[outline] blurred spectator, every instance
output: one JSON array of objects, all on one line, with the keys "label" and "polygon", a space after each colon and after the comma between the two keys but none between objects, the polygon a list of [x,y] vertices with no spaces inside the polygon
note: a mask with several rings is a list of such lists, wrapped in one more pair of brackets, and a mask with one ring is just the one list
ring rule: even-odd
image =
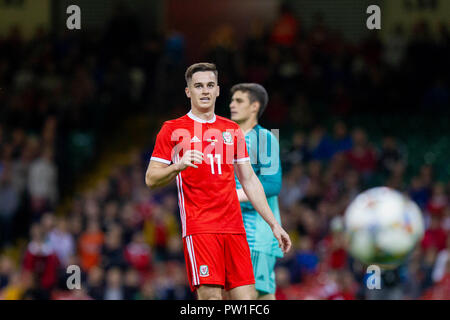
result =
[{"label": "blurred spectator", "polygon": [[412,178],[410,187],[409,192],[409,196],[410,196],[412,200],[414,200],[421,209],[424,209],[427,204],[430,197],[430,192],[429,188],[427,188],[423,181],[420,177],[417,176]]},{"label": "blurred spectator", "polygon": [[72,234],[69,233],[68,228],[67,221],[63,216],[57,219],[55,227],[48,233],[48,241],[50,245],[56,253],[63,267],[67,267],[69,263],[69,259],[75,252],[75,242],[73,238]]},{"label": "blurred spectator", "polygon": [[211,35],[209,41],[209,49],[206,55],[208,61],[214,61],[214,62],[219,70],[223,70],[221,73],[221,85],[225,87],[231,87],[232,83],[232,79],[237,79],[239,72],[238,68],[239,64],[239,57],[237,53],[237,46],[234,33],[232,26],[228,24],[225,24],[218,27]]},{"label": "blurred spectator", "polygon": [[301,132],[295,132],[292,138],[292,143],[290,148],[282,158],[289,166],[288,170],[293,166],[302,164],[309,160],[309,155],[308,148],[306,143],[305,134]]},{"label": "blurred spectator", "polygon": [[129,265],[130,265],[138,271],[139,271],[141,278],[145,279],[148,275],[151,270],[152,258],[150,245],[146,244],[142,232],[136,232],[133,236],[133,240],[126,246],[124,255]]},{"label": "blurred spectator", "polygon": [[120,228],[112,229],[107,232],[105,236],[105,240],[101,250],[101,264],[104,269],[107,270],[114,267],[119,268],[122,270],[125,268],[126,264],[124,256],[122,238]]},{"label": "blurred spectator", "polygon": [[39,145],[38,140],[34,137],[28,137],[19,158],[13,161],[12,167],[13,183],[20,196],[25,190],[27,186],[27,182],[30,165],[35,158],[38,151]]},{"label": "blurred spectator", "polygon": [[105,290],[104,285],[104,273],[103,269],[97,266],[94,266],[89,270],[88,275],[87,284],[86,282],[88,295],[90,296],[96,300],[101,300],[103,299],[105,294],[104,291]]},{"label": "blurred spectator", "polygon": [[375,151],[367,140],[367,136],[364,130],[360,128],[358,128],[353,131],[352,137],[353,141],[353,147],[347,154],[347,159],[349,163],[358,173],[362,174],[364,178],[368,178],[372,175],[376,168],[376,156]]},{"label": "blurred spectator", "polygon": [[104,242],[104,235],[100,228],[99,224],[96,220],[92,220],[88,222],[86,231],[81,234],[78,243],[78,247],[81,263],[82,269],[88,272],[93,266],[99,266],[101,259],[101,249]]},{"label": "blurred spectator", "polygon": [[51,212],[47,212],[43,214],[40,220],[40,225],[42,229],[42,231],[45,236],[45,241],[48,242],[48,234],[54,229],[55,225],[55,217],[53,213]]},{"label": "blurred spectator", "polygon": [[314,51],[314,53],[320,55],[313,58],[318,59],[324,58],[322,55],[326,52],[327,48],[327,42],[330,36],[330,29],[327,27],[324,16],[322,12],[316,12],[313,17],[313,21],[311,30],[309,34],[309,40]]},{"label": "blurred spectator", "polygon": [[[312,242],[309,237],[302,237],[299,241],[299,249],[295,257],[295,267],[291,270],[291,274],[293,279],[299,279],[303,280],[310,275],[315,273],[317,270],[317,266],[319,261],[318,257],[314,251]],[[295,275],[299,272],[299,278]]]},{"label": "blurred spectator", "polygon": [[10,244],[14,219],[16,211],[19,205],[19,195],[16,190],[13,186],[11,178],[11,164],[5,164],[2,169],[0,175],[0,250],[4,245],[8,245]]},{"label": "blurred spectator", "polygon": [[430,189],[430,193],[431,191],[432,185],[434,178],[434,171],[433,166],[428,164],[423,164],[420,169],[419,176],[422,181],[422,182],[426,188]]},{"label": "blurred spectator", "polygon": [[124,299],[127,300],[136,300],[138,292],[139,292],[139,286],[140,280],[139,273],[135,270],[130,268],[126,271],[125,275],[124,284]]},{"label": "blurred spectator", "polygon": [[391,67],[397,70],[401,65],[403,61],[405,53],[406,53],[407,39],[404,28],[400,24],[395,26],[393,31],[389,33],[385,42],[384,53],[383,57],[385,62]]},{"label": "blurred spectator", "polygon": [[336,153],[349,151],[352,147],[353,142],[351,137],[348,133],[347,127],[345,123],[341,121],[339,121],[334,124],[333,141],[334,148],[333,149],[333,155]]},{"label": "blurred spectator", "polygon": [[391,174],[394,170],[396,165],[404,160],[404,156],[401,152],[397,145],[397,142],[395,138],[391,136],[387,136],[383,138],[383,143],[379,158],[379,162],[382,172],[386,174]]},{"label": "blurred spectator", "polygon": [[306,189],[309,183],[309,180],[304,171],[303,166],[299,165],[295,165],[291,170],[284,178],[282,184],[282,190],[280,194],[280,198],[281,206],[285,208],[290,208],[299,201],[305,196]]},{"label": "blurred spectator", "polygon": [[120,213],[120,221],[122,232],[123,239],[127,244],[131,239],[133,234],[140,226],[140,218],[138,213],[135,209],[133,204],[130,202],[126,202],[122,207]]},{"label": "blurred spectator", "polygon": [[39,224],[34,224],[31,228],[31,241],[28,245],[24,256],[23,265],[24,270],[31,272],[37,282],[34,284],[44,291],[47,296],[49,294],[51,289],[56,285],[60,263],[53,249],[45,240],[42,228]]},{"label": "blurred spectator", "polygon": [[124,296],[123,279],[123,275],[120,269],[115,266],[107,271],[106,276],[106,280],[104,296],[104,300],[122,300],[126,297]]},{"label": "blurred spectator", "polygon": [[291,285],[290,273],[288,269],[284,267],[277,267],[275,268],[276,280],[276,291],[275,295],[277,300],[287,300],[290,298],[289,289],[290,283]]},{"label": "blurred spectator", "polygon": [[157,300],[157,296],[155,290],[154,284],[152,280],[150,279],[148,279],[142,284],[141,289],[137,295],[136,300]]},{"label": "blurred spectator", "polygon": [[311,153],[311,158],[315,160],[324,161],[328,161],[332,156],[334,152],[333,143],[331,139],[328,135],[324,127],[319,125],[315,127],[311,133],[310,138],[308,145],[309,149]]},{"label": "blurred spectator", "polygon": [[322,173],[322,169],[323,167],[321,162],[317,161],[311,161],[308,165],[308,173],[309,179],[308,184],[306,188],[304,197],[302,198],[301,202],[306,205],[310,208],[314,210],[316,209],[319,202],[323,193],[324,183]]},{"label": "blurred spectator", "polygon": [[345,270],[341,272],[336,276],[338,290],[332,294],[328,298],[328,300],[355,300],[356,296],[357,284],[356,284],[352,274],[349,271]]},{"label": "blurred spectator", "polygon": [[336,231],[332,232],[329,241],[328,256],[324,258],[330,269],[337,270],[341,270],[347,267],[348,254],[345,245],[345,236],[341,229],[341,231]]},{"label": "blurred spectator", "polygon": [[444,185],[441,183],[436,183],[433,187],[431,197],[428,202],[426,206],[426,211],[432,215],[434,215],[443,216],[444,210],[448,204],[448,198],[445,189]]},{"label": "blurred spectator", "polygon": [[1,255],[0,258],[0,291],[7,286],[10,280],[10,277],[14,271],[15,266],[13,260],[9,257],[5,255]]},{"label": "blurred spectator", "polygon": [[424,250],[428,250],[429,248],[433,248],[438,251],[443,250],[446,246],[446,240],[447,236],[441,225],[442,218],[436,215],[432,215],[430,225],[426,231],[422,240],[421,245]]},{"label": "blurred spectator", "polygon": [[428,289],[433,283],[433,267],[436,260],[436,258],[438,250],[434,247],[429,247],[424,250],[423,257],[423,261],[421,267],[423,276],[421,284],[421,287],[422,291]]},{"label": "blurred spectator", "polygon": [[28,186],[31,198],[32,208],[33,212],[37,215],[42,214],[45,210],[53,207],[56,203],[58,195],[57,188],[57,170],[53,160],[53,149],[48,148],[43,151],[41,156],[30,165],[30,169],[28,182]]},{"label": "blurred spectator", "polygon": [[252,20],[250,23],[250,28],[248,36],[245,42],[244,55],[243,59],[247,68],[245,76],[249,82],[264,83],[267,79],[269,75],[269,71],[265,66],[268,61],[268,57],[267,53],[265,49],[265,39],[266,41],[265,26],[263,21],[257,20]]},{"label": "blurred spectator", "polygon": [[450,234],[448,234],[447,237],[446,243],[446,247],[438,252],[435,264],[433,269],[432,278],[435,283],[439,282],[444,278],[446,271],[446,267],[449,260],[450,262]]},{"label": "blurred spectator", "polygon": [[109,201],[105,204],[104,208],[104,212],[102,221],[103,225],[103,229],[108,229],[113,225],[115,225],[119,223],[118,215],[119,209],[119,205],[117,201]]},{"label": "blurred spectator", "polygon": [[408,300],[413,299],[418,299],[422,292],[422,282],[424,278],[423,270],[422,266],[423,262],[421,261],[422,257],[422,253],[420,247],[416,247],[414,251],[413,251],[411,255],[411,259],[408,265],[407,273],[404,288],[405,297],[404,298]]},{"label": "blurred spectator", "polygon": [[450,234],[450,205],[444,209],[444,213],[442,222],[442,226],[446,233],[449,234]]},{"label": "blurred spectator", "polygon": [[288,3],[285,2],[281,4],[279,16],[275,22],[271,34],[271,42],[274,44],[279,46],[292,47],[298,35],[300,26],[299,20],[295,17],[293,12]]}]

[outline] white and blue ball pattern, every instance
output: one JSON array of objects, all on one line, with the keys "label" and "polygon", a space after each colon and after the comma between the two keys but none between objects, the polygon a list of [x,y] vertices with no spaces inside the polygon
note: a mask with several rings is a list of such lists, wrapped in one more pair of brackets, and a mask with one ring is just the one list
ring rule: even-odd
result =
[{"label": "white and blue ball pattern", "polygon": [[360,261],[366,264],[377,264],[391,266],[396,266],[403,262],[412,251],[417,243],[422,239],[424,231],[424,224],[420,208],[411,200],[399,192],[387,187],[377,187],[361,193],[351,202],[346,211],[344,219],[350,254]]}]

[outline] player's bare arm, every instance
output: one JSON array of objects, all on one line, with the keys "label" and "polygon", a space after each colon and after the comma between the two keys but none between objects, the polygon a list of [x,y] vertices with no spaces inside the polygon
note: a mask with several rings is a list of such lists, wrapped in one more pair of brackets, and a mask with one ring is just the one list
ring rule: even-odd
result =
[{"label": "player's bare arm", "polygon": [[283,229],[274,216],[267,202],[263,187],[261,183],[252,168],[250,162],[244,162],[234,164],[236,174],[243,188],[243,189],[249,200],[255,209],[270,226],[275,237],[278,241],[280,247],[284,253],[288,252],[291,246],[291,241],[289,236],[284,229]]},{"label": "player's bare arm", "polygon": [[194,163],[201,163],[203,160],[203,153],[197,150],[189,150],[184,153],[182,158],[179,162],[169,165],[156,161],[150,161],[146,172],[145,181],[147,186],[152,189],[165,186],[171,182],[179,173],[189,167],[198,168]]},{"label": "player's bare arm", "polygon": [[243,189],[237,189],[236,191],[237,193],[239,202],[249,202],[249,200]]}]

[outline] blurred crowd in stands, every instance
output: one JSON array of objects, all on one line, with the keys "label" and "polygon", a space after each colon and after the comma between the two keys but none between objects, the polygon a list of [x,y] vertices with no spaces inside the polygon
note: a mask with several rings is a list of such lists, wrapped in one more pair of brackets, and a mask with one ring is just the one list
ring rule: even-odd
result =
[{"label": "blurred crowd in stands", "polygon": [[[375,145],[366,129],[346,123],[346,117],[357,114],[373,114],[374,118],[387,113],[429,113],[439,116],[448,112],[450,39],[447,25],[441,24],[435,34],[426,23],[418,23],[411,31],[398,27],[383,43],[375,31],[358,43],[349,42],[336,30],[329,28],[320,13],[310,28],[306,28],[295,14],[284,8],[272,26],[254,21],[245,42],[237,43],[232,26],[223,26],[211,34],[204,60],[217,63],[222,94],[217,103],[217,114],[228,116],[228,89],[237,82],[259,82],[267,88],[271,100],[261,122],[267,128],[282,128],[279,135],[289,143],[282,144],[283,186],[279,199],[283,224],[291,235],[294,247],[277,265],[277,299],[450,299],[450,184],[442,183],[431,165],[425,164],[407,180],[408,151],[394,135],[385,134],[381,143]],[[152,192],[143,183],[151,149],[135,153],[131,164],[116,168],[109,178],[99,182],[95,188],[76,195],[68,213],[56,215],[62,192],[68,191],[83,167],[71,165],[70,141],[72,132],[87,131],[93,135],[97,148],[108,139],[108,131],[130,112],[145,111],[162,121],[187,113],[187,101],[183,94],[186,40],[180,32],[172,31],[162,35],[144,35],[130,13],[121,10],[111,21],[104,34],[90,33],[50,35],[41,30],[29,41],[22,40],[19,28],[0,40],[0,299],[194,299],[187,283],[180,231],[175,184]],[[380,177],[379,183],[399,189],[409,195],[423,210],[427,228],[424,238],[405,265],[383,273],[383,290],[366,290],[364,267],[347,254],[342,231],[342,214],[354,195],[375,183],[373,178]],[[68,265],[81,267],[81,290],[67,290]],[[5,253],[21,235],[28,240],[17,258]],[[336,119],[331,126],[325,124],[325,119]]]}]

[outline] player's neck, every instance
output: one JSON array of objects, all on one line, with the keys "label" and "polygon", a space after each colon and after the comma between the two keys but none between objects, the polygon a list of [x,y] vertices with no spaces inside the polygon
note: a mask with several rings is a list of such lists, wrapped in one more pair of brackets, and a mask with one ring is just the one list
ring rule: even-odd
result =
[{"label": "player's neck", "polygon": [[244,135],[246,134],[254,128],[258,123],[256,119],[250,118],[242,122],[238,123],[240,127],[244,134]]},{"label": "player's neck", "polygon": [[202,111],[195,108],[196,107],[191,106],[191,110],[192,114],[199,118],[203,120],[208,121],[212,120],[214,117],[214,108],[213,108],[209,110]]}]

